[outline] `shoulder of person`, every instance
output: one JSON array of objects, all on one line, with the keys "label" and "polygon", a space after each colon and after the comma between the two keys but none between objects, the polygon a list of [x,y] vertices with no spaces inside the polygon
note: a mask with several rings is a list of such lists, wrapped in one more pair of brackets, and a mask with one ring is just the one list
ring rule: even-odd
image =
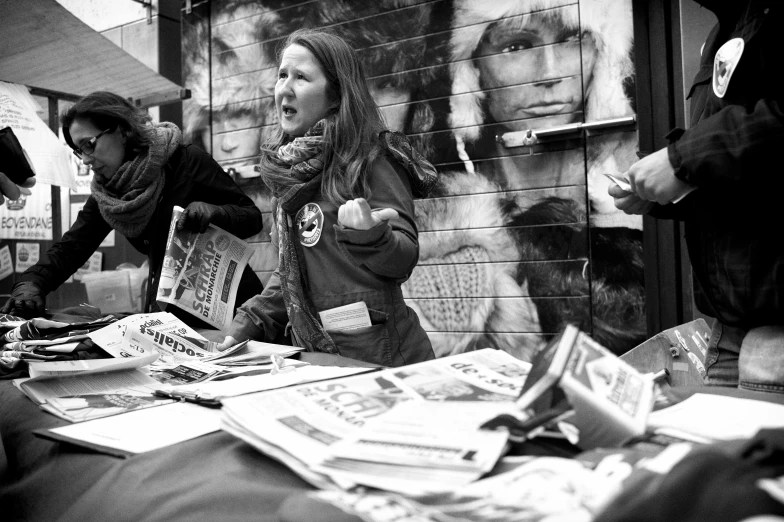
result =
[{"label": "shoulder of person", "polygon": [[380,172],[396,171],[400,176],[406,177],[406,173],[405,169],[389,150],[382,146],[380,149],[378,154],[370,165],[371,173]]},{"label": "shoulder of person", "polygon": [[211,155],[196,145],[190,144],[181,144],[170,158],[168,163],[174,171],[184,169],[189,176],[197,175],[203,169],[222,169]]}]

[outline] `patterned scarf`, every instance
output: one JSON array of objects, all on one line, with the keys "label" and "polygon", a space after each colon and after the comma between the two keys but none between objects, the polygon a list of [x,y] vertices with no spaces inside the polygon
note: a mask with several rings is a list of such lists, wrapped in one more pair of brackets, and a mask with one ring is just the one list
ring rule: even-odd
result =
[{"label": "patterned scarf", "polygon": [[270,158],[280,166],[288,166],[291,177],[301,182],[293,186],[277,184],[262,172],[265,183],[270,187],[277,200],[277,215],[276,224],[278,235],[279,260],[277,271],[295,345],[303,347],[307,350],[328,353],[339,353],[336,346],[317,318],[317,313],[306,291],[307,277],[305,266],[300,263],[300,247],[291,216],[320,192],[323,167],[323,137],[324,121],[320,120],[302,137],[297,138],[279,148],[276,157]]},{"label": "patterned scarf", "polygon": [[162,169],[182,141],[181,131],[175,124],[164,122],[154,126],[154,137],[147,153],[136,156],[133,160],[123,163],[110,180],[96,173],[91,186],[93,196],[96,200],[101,214],[110,226],[127,237],[137,237],[142,234],[152,217],[160,195],[164,187],[165,179]]},{"label": "patterned scarf", "polygon": [[[283,187],[262,173],[263,178],[277,199],[277,227],[279,242],[279,257],[278,270],[282,293],[296,344],[310,351],[338,353],[336,345],[317,318],[316,310],[309,297],[306,286],[308,279],[305,266],[299,262],[302,248],[297,239],[292,216],[319,193],[324,165],[323,138],[324,120],[320,120],[303,136],[280,147],[274,160],[278,165],[290,167],[290,176],[302,183]],[[426,197],[437,181],[436,169],[412,148],[406,136],[401,133],[386,131],[380,134],[382,143],[407,171],[415,196]]]}]

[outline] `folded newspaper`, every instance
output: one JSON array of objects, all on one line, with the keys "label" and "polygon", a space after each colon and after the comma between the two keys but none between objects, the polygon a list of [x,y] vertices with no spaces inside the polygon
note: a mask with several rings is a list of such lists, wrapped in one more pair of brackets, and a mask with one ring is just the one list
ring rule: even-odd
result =
[{"label": "folded newspaper", "polygon": [[469,484],[440,493],[409,495],[363,488],[350,491],[331,490],[310,492],[294,498],[302,503],[304,495],[332,505],[366,522],[492,522],[511,521],[586,522],[592,520],[594,516],[619,489],[626,474],[623,467],[603,462],[601,468],[591,469],[578,459],[554,457],[515,456],[502,459],[490,475]]},{"label": "folded newspaper", "polygon": [[225,329],[231,324],[238,286],[243,272],[252,254],[252,250],[246,242],[211,224],[203,234],[175,228],[183,209],[175,205],[170,225],[162,271],[158,285],[156,299],[164,310],[167,304],[173,305],[219,329]]},{"label": "folded newspaper", "polygon": [[165,404],[172,401],[152,395],[159,383],[141,370],[159,357],[156,353],[140,357],[30,363],[30,378],[13,379],[13,384],[44,410],[70,422],[77,422]]},{"label": "folded newspaper", "polygon": [[175,366],[183,362],[208,358],[214,354],[218,343],[209,341],[171,313],[165,312],[144,314],[135,314],[115,322],[101,329],[88,334],[91,340],[112,356],[122,358],[137,357],[153,353],[160,354],[160,359],[155,365],[167,364]]},{"label": "folded newspaper", "polygon": [[[499,350],[484,349],[407,366],[223,400],[222,428],[270,456],[279,460],[317,487],[346,488],[361,484],[402,492],[448,489],[475,480],[492,466],[504,450],[506,433],[478,433],[481,425],[498,414],[516,412],[515,402],[531,365]],[[393,416],[398,408],[407,410]],[[460,432],[460,437],[444,436]]]}]

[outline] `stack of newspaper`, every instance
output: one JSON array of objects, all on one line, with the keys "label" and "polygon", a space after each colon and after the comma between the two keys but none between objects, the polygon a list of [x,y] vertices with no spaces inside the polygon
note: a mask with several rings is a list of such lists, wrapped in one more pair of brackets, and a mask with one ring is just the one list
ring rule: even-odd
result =
[{"label": "stack of newspaper", "polygon": [[[285,357],[296,352],[299,348],[251,342],[243,342],[223,352],[217,352],[217,343],[209,341],[172,314],[165,312],[146,314],[135,314],[93,331],[86,331],[83,335],[106,352],[111,357],[102,359],[67,361],[30,361],[29,366],[30,378],[15,379],[14,384],[45,410],[68,421],[77,422],[170,403],[172,399],[155,395],[159,390],[199,383],[218,378],[225,378],[253,371],[271,371],[271,356]],[[243,365],[235,367],[222,364],[242,357]],[[257,389],[262,389],[263,383],[256,383]]]},{"label": "stack of newspaper", "polygon": [[69,361],[33,362],[29,364],[30,378],[13,379],[13,384],[46,411],[70,422],[77,422],[170,403],[172,400],[153,396],[153,391],[159,383],[140,369],[149,365],[159,357],[156,353],[138,357]]},{"label": "stack of newspaper", "polygon": [[40,361],[73,360],[81,358],[79,353],[91,351],[93,346],[88,339],[88,333],[99,329],[117,320],[111,315],[83,322],[65,322],[42,318],[34,318],[27,320],[6,314],[0,314],[0,358],[8,367],[17,366],[19,362]]},{"label": "stack of newspaper", "polygon": [[389,369],[223,400],[222,428],[284,463],[315,486],[347,488],[360,484],[405,493],[447,490],[475,480],[491,470],[506,448],[508,433],[480,430],[480,425],[499,414],[512,414],[517,411],[514,401],[520,393],[531,365],[501,351],[484,349],[394,369]]}]

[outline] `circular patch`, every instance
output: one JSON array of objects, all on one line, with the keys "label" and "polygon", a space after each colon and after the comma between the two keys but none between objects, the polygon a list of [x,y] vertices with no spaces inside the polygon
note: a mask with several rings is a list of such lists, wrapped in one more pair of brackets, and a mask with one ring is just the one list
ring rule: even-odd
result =
[{"label": "circular patch", "polygon": [[311,247],[317,244],[321,236],[324,222],[324,215],[319,205],[312,203],[308,203],[299,210],[295,216],[295,220],[297,227],[297,231],[301,244],[306,247]]},{"label": "circular patch", "polygon": [[715,55],[712,83],[714,93],[718,98],[723,98],[728,88],[732,76],[744,51],[745,43],[742,38],[733,38],[722,45]]}]

